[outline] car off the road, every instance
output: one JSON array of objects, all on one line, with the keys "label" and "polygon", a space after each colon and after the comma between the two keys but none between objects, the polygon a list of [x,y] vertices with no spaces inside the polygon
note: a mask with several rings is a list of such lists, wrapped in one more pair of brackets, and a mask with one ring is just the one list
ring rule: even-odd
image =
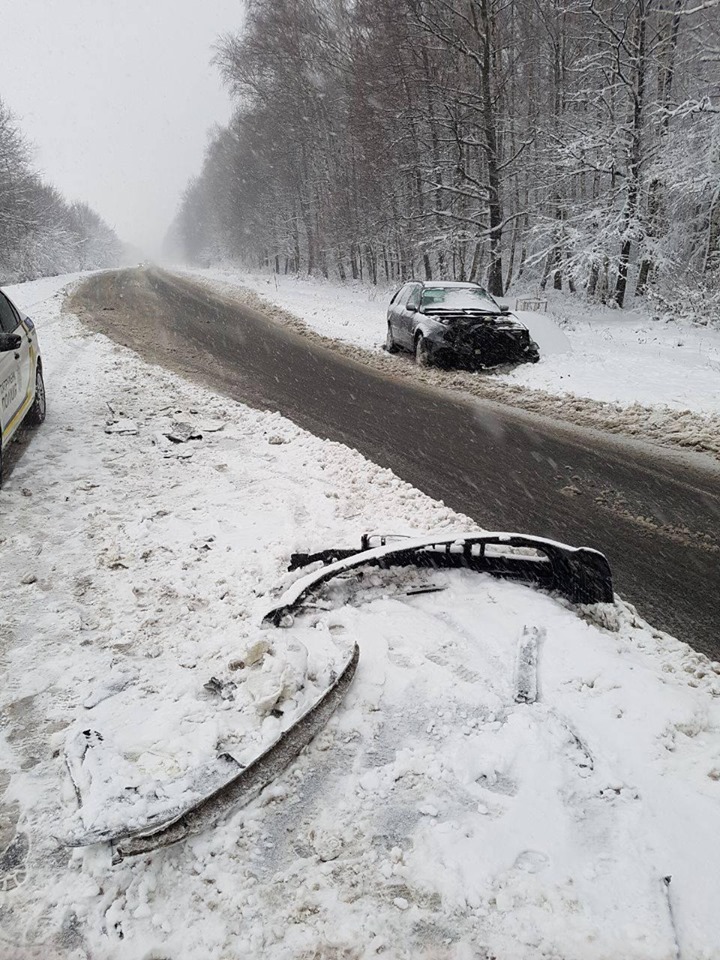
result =
[{"label": "car off the road", "polygon": [[391,353],[401,349],[413,353],[419,366],[428,366],[434,364],[446,366],[454,365],[478,369],[519,362],[537,362],[539,355],[538,345],[532,340],[528,328],[478,284],[446,281],[411,281],[402,286],[394,295],[388,308],[386,350]]},{"label": "car off the road", "polygon": [[2,481],[3,453],[23,422],[39,424],[45,419],[46,401],[41,360],[35,328],[32,320],[23,313],[0,290],[0,485]]}]

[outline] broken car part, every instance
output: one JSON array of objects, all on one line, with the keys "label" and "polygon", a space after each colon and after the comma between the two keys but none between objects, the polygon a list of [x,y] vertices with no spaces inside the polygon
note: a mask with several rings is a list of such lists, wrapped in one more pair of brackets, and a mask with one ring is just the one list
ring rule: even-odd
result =
[{"label": "broken car part", "polygon": [[176,843],[213,825],[229,813],[243,807],[253,799],[298,756],[302,750],[326,724],[342,700],[354,676],[359,658],[359,647],[355,644],[351,654],[330,686],[304,714],[247,767],[243,767],[226,753],[202,771],[204,782],[213,784],[210,791],[179,809],[165,811],[161,821],[157,814],[149,821],[133,826],[105,829],[91,828],[85,832],[76,834],[65,840],[68,846],[82,846],[99,842],[112,842],[114,863],[120,862],[124,857],[142,854]]},{"label": "broken car part", "polygon": [[286,617],[294,612],[328,580],[352,569],[368,565],[383,568],[412,565],[425,568],[464,568],[502,578],[525,581],[549,591],[557,592],[575,604],[611,603],[614,599],[611,570],[604,554],[590,548],[577,548],[543,538],[514,533],[491,532],[484,534],[429,536],[416,539],[394,536],[364,535],[359,549],[330,549],[311,554],[292,554],[289,567],[291,571],[320,561],[324,566],[295,582],[282,596],[279,603],[265,615],[264,622],[280,625]]}]

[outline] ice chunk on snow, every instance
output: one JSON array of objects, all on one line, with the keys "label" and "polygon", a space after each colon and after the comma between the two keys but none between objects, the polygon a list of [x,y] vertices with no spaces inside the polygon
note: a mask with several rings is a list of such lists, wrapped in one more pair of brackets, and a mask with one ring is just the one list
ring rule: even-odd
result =
[{"label": "ice chunk on snow", "polygon": [[539,648],[546,635],[545,628],[532,627],[524,626],[518,646],[516,669],[516,685],[515,700],[519,703],[534,703],[538,698],[538,668]]}]

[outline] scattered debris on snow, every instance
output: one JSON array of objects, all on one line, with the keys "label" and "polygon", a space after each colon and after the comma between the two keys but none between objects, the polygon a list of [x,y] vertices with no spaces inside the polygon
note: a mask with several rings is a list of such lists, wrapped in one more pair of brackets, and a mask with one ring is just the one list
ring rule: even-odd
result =
[{"label": "scattered debris on snow", "polygon": [[174,443],[186,443],[191,440],[202,440],[202,432],[191,424],[183,422],[174,421],[168,430],[162,434]]},{"label": "scattered debris on snow", "polygon": [[105,428],[105,433],[109,434],[126,435],[137,435],[139,431],[137,423],[131,419],[119,419],[108,423]]}]

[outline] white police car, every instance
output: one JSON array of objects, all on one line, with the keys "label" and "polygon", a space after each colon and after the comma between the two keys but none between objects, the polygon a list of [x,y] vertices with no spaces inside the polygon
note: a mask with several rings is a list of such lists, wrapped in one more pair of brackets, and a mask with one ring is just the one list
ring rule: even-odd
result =
[{"label": "white police car", "polygon": [[46,400],[41,361],[35,328],[32,320],[24,314],[0,290],[0,484],[2,480],[3,452],[23,421],[39,424],[45,419]]}]

